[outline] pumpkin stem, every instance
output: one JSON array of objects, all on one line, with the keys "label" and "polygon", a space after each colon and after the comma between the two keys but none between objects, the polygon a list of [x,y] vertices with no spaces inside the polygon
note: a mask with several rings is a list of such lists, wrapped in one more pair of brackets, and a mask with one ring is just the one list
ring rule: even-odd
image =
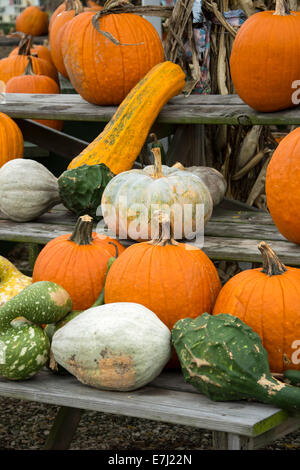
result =
[{"label": "pumpkin stem", "polygon": [[180,162],[176,162],[173,166],[172,164],[172,168],[176,168],[181,170],[185,170],[185,168]]},{"label": "pumpkin stem", "polygon": [[24,35],[21,40],[18,47],[18,55],[25,55],[29,56],[32,45],[33,37],[32,35]]},{"label": "pumpkin stem", "polygon": [[274,15],[282,16],[286,16],[290,15],[290,11],[288,6],[286,0],[276,0],[276,4],[275,8]]},{"label": "pumpkin stem", "polygon": [[174,229],[173,224],[169,215],[162,210],[158,210],[153,213],[153,221],[156,217],[158,220],[158,234],[150,241],[147,243],[157,246],[178,245],[174,238]]},{"label": "pumpkin stem", "polygon": [[258,246],[258,248],[260,251],[262,255],[263,261],[263,266],[261,271],[269,276],[279,275],[282,274],[287,271],[287,269],[284,264],[281,263],[281,262],[275,253],[265,242],[261,242]]},{"label": "pumpkin stem", "polygon": [[89,215],[79,216],[73,232],[69,239],[69,240],[74,242],[78,245],[87,245],[91,244],[93,239],[92,237],[93,223],[93,219]]},{"label": "pumpkin stem", "polygon": [[80,0],[67,0],[66,2],[66,6],[65,11],[75,10],[75,15],[76,16],[84,11],[83,5],[82,4]]},{"label": "pumpkin stem", "polygon": [[30,56],[28,56],[28,63],[25,70],[23,75],[35,75],[34,71],[33,70],[32,57]]},{"label": "pumpkin stem", "polygon": [[164,176],[162,170],[161,151],[159,147],[155,147],[151,149],[151,150],[154,156],[154,172],[152,176],[152,177],[156,179],[161,178]]}]

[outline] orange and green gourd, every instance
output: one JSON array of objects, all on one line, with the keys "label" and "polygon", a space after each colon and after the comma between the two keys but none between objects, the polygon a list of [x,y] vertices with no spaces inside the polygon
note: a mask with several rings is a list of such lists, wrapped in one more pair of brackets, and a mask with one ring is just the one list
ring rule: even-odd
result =
[{"label": "orange and green gourd", "polygon": [[9,260],[2,256],[0,256],[0,307],[8,301],[8,300],[16,295],[26,287],[32,283],[32,278],[21,273]]}]

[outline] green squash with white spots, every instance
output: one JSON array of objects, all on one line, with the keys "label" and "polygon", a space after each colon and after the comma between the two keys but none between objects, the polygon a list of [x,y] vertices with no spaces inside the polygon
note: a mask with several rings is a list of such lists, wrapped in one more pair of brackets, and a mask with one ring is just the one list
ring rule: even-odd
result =
[{"label": "green squash with white spots", "polygon": [[51,323],[55,323],[65,317],[72,310],[72,302],[68,293],[60,286],[52,282],[42,281],[33,284],[29,286],[5,303],[0,309],[0,376],[10,380],[23,380],[28,379],[36,374],[48,361],[50,350],[50,342],[48,336],[40,325]]},{"label": "green squash with white spots", "polygon": [[156,211],[161,210],[168,213],[173,227],[175,239],[193,239],[198,233],[202,233],[204,226],[211,216],[213,208],[213,201],[209,190],[204,182],[196,175],[180,168],[161,165],[161,158],[160,149],[157,147],[152,149],[154,156],[154,165],[148,166],[141,170],[135,169],[123,172],[115,176],[107,185],[103,193],[101,204],[103,218],[110,231],[121,239],[129,238],[138,241],[155,239],[155,227],[153,215]]}]

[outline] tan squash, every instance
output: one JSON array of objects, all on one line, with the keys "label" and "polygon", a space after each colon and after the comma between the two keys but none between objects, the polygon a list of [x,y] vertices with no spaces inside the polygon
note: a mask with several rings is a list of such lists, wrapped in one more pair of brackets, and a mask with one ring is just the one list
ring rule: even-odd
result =
[{"label": "tan squash", "polygon": [[84,164],[91,165],[102,163],[108,166],[113,173],[117,174],[131,169],[143,146],[152,125],[162,107],[173,97],[181,92],[185,84],[185,75],[181,67],[171,62],[167,61],[157,65],[134,87],[121,104],[112,119],[106,126],[102,133],[90,144],[69,164],[68,169],[79,167]]}]

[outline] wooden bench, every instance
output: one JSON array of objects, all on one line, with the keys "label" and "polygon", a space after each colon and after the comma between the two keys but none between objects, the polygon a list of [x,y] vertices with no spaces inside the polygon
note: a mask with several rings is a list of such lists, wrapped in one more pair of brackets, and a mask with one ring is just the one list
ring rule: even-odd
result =
[{"label": "wooden bench", "polygon": [[[22,382],[0,381],[0,395],[8,397],[58,405],[60,409],[46,445],[46,449],[62,449],[68,447],[80,418],[80,409],[86,409],[188,425],[213,431],[215,449],[256,449],[300,427],[299,417],[268,405],[251,402],[237,402],[215,403],[199,393],[192,387],[185,384],[181,372],[163,372],[154,382],[139,390],[128,393],[99,391],[81,384],[72,376],[58,377],[47,371],[42,371],[30,381]],[[300,247],[289,242],[280,235],[268,214],[229,200],[225,200],[220,206],[215,208],[212,218],[206,226],[203,249],[213,261],[235,261],[249,263],[249,267],[262,261],[257,246],[262,239],[268,242],[286,265],[300,266]],[[99,107],[86,103],[79,95],[23,95],[11,94],[6,96],[6,103],[0,103],[0,111],[4,112],[17,120],[25,139],[49,151],[53,151],[69,161],[86,146],[87,142],[32,122],[32,119],[60,119],[71,121],[95,121],[104,123],[110,120],[116,109],[112,107]],[[244,104],[237,96],[194,95],[187,98],[182,96],[174,98],[161,111],[153,127],[160,137],[189,130],[189,139],[183,143],[191,143],[203,124],[263,125],[284,124],[300,124],[300,108],[277,113],[257,113]],[[38,253],[37,249],[58,235],[71,232],[76,218],[60,205],[32,223],[15,223],[0,216],[0,240],[28,243],[34,255]]]}]

